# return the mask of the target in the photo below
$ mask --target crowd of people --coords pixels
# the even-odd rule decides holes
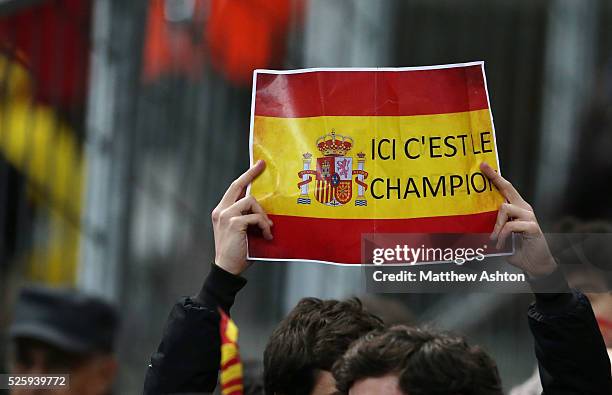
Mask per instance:
[[[430,394],[502,394],[502,384],[495,362],[483,349],[469,344],[464,338],[412,326],[387,326],[380,318],[365,310],[357,300],[338,301],[307,298],[299,302],[271,335],[264,353],[263,391],[267,394],[299,394],[326,395],[344,393],[353,395],[368,394],[411,395]],[[502,242],[513,233],[520,233],[522,241],[508,261],[528,274],[535,298],[527,313],[530,327],[534,337],[541,382],[545,394],[608,394],[612,392],[611,367],[606,347],[588,298],[580,292],[571,290],[550,251],[532,208],[509,182],[484,162],[480,168],[508,201],[501,206],[491,238]],[[220,343],[217,331],[219,318],[218,307],[229,313],[236,295],[247,281],[239,275],[247,269],[246,233],[250,225],[259,227],[266,238],[273,238],[273,224],[259,204],[244,192],[250,182],[264,170],[265,164],[259,161],[232,184],[212,214],[215,242],[215,261],[200,293],[177,303],[171,313],[161,344],[151,360],[145,383],[145,394],[211,392],[216,388],[219,369]],[[246,381],[257,378],[244,377]]]
[[[503,394],[502,381],[494,359],[481,347],[471,344],[463,337],[420,326],[390,324],[366,308],[359,299],[325,300],[310,297],[301,300],[279,324],[268,339],[263,358],[263,371],[244,369],[244,394],[295,395],[371,395],[436,395],[440,394],[485,395]],[[526,314],[533,335],[539,375],[526,384],[545,394],[612,394],[611,365],[606,346],[610,344],[608,321],[600,314],[595,315],[588,296],[570,287],[551,252],[532,208],[509,182],[484,162],[480,168],[507,200],[500,209],[491,238],[502,242],[515,232],[521,236],[517,249],[507,261],[527,274],[535,299]],[[158,349],[152,355],[144,383],[144,394],[212,393],[218,385],[222,347],[219,325],[223,314],[230,314],[236,296],[248,281],[240,275],[249,267],[246,238],[249,227],[257,226],[268,240],[274,237],[274,225],[256,200],[245,194],[246,188],[266,167],[261,160],[231,184],[212,214],[215,243],[215,259],[200,291],[195,296],[182,298],[172,309]],[[101,395],[111,393],[117,366],[113,348],[118,322],[116,312],[107,303],[73,292],[34,288],[24,290],[20,295],[11,329],[13,348],[11,364],[14,373],[70,372],[71,376],[70,394]],[[600,296],[590,295],[598,311],[604,311],[606,293]],[[12,394],[33,394],[25,389]]]

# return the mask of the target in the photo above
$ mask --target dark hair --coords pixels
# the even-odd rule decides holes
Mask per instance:
[[[333,372],[338,390],[346,394],[356,381],[370,377],[380,377],[389,374],[397,374],[400,388],[403,393],[413,395],[503,395],[499,374],[495,363],[481,348],[469,346],[463,338],[436,332],[428,329],[403,326],[395,326],[383,331],[375,331],[355,342],[341,359],[334,365]]]
[[[321,370],[331,371],[334,364],[346,351],[352,342],[373,330],[384,328],[382,320],[365,310],[359,300],[355,298],[343,301],[331,300],[322,300],[315,298],[303,298],[273,332],[264,352],[264,385],[267,394],[301,395],[309,395],[314,386],[317,373]]]
[[[35,355],[38,351],[43,355],[45,368],[53,371],[70,370],[81,365],[93,355],[89,354],[82,354],[65,351],[58,347],[36,339],[24,337],[19,337],[14,339],[13,348],[14,362],[27,368],[32,366],[35,362]]]

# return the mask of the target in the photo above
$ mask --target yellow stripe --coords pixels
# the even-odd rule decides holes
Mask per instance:
[[[229,318],[228,317],[227,324],[225,335],[230,341],[235,342],[237,341],[238,337],[238,329],[234,322]]]
[[[221,365],[223,365],[233,358],[239,355],[237,345],[234,343],[224,343],[226,344],[222,344],[222,346],[221,350],[222,356]]]
[[[221,384],[226,383],[234,379],[242,377],[243,373],[242,369],[242,365],[239,363],[235,363],[237,364],[232,365],[221,372]]]
[[[0,71],[7,67],[9,71],[7,98],[0,106],[0,155],[27,177],[28,183],[28,196],[49,219],[49,239],[37,244],[25,255],[24,260],[27,264],[27,273],[30,280],[67,285],[75,283],[80,237],[79,225],[81,213],[82,187],[84,183],[85,163],[81,150],[68,125],[64,123],[51,107],[32,104],[32,82],[27,70],[18,63],[10,62],[5,56],[0,56]]]
[[[465,185],[465,177],[479,171],[478,165],[485,160],[493,167],[497,166],[494,140],[489,109],[467,112],[421,116],[381,117],[338,116],[298,118],[255,117],[253,140],[253,160],[264,159],[267,163],[267,169],[252,184],[251,193],[269,214],[315,217],[320,218],[351,218],[356,219],[379,218],[411,218],[469,214],[496,210],[504,199],[496,190],[477,193],[471,190],[469,196],[466,188],[457,188],[453,197],[447,189],[447,196],[423,196],[423,175],[435,186],[442,174],[447,185],[451,174],[462,176]],[[303,168],[303,154],[311,152],[310,170],[316,170],[317,158],[324,155],[316,148],[316,141],[319,137],[330,133],[334,128],[337,135],[349,136],[354,140],[353,148],[345,155],[353,157],[353,169],[357,169],[357,152],[365,153],[365,169],[369,174],[365,182],[368,186],[366,207],[354,205],[357,194],[357,185],[352,177],[352,200],[343,206],[329,207],[315,200],[316,183],[315,177],[308,185],[311,204],[296,204],[301,190],[296,186],[301,180],[298,174]],[[465,157],[460,139],[456,138],[454,143],[459,153],[453,157],[432,158],[427,154],[431,148],[427,142],[429,137],[439,136],[441,148],[433,150],[435,154],[452,153],[451,149],[444,146],[443,139],[448,136],[457,136],[463,134],[469,135],[464,139],[467,148]],[[393,187],[400,177],[400,198],[374,199],[371,194],[371,183],[375,178],[390,179]],[[396,160],[372,159],[372,139],[379,141],[384,138],[396,141]],[[493,152],[472,154],[472,141],[481,150],[480,132],[492,132],[487,136],[491,141],[485,146]],[[411,194],[404,200],[404,191],[411,176],[422,197]],[[404,153],[404,142],[411,136],[420,140],[409,144],[409,155],[423,154],[419,159],[409,159]],[[380,195],[386,192],[386,183],[376,182],[374,193]],[[478,188],[482,188],[482,180],[478,175],[474,180]],[[390,144],[385,144],[383,154],[388,154]],[[426,145],[419,143],[424,136]]]

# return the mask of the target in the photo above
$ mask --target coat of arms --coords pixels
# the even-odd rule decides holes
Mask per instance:
[[[358,187],[358,195],[354,205],[361,206],[367,206],[367,201],[364,195],[368,185],[363,182],[369,174],[364,170],[365,158],[365,153],[357,153],[357,169],[353,169],[353,157],[347,155],[353,145],[353,139],[347,136],[337,135],[333,129],[331,133],[317,138],[316,145],[323,156],[316,159],[316,170],[310,169],[312,155],[306,152],[303,156],[303,169],[298,174],[302,181],[298,183],[301,193],[297,201],[298,204],[310,204],[309,183],[314,180],[310,175],[315,175],[315,187],[314,196],[317,201],[328,206],[339,206],[349,203],[353,196],[353,189],[352,178],[355,177],[355,182]]]

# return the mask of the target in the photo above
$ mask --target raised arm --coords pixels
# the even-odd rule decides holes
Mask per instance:
[[[540,375],[545,394],[612,394],[612,384],[610,364],[605,345],[589,302],[583,294],[570,290],[550,251],[532,208],[511,184],[484,162],[480,168],[507,200],[500,209],[491,239],[496,240],[499,248],[512,233],[516,233],[519,237],[515,254],[508,259],[509,263],[525,271],[529,276],[530,284],[535,296],[535,301],[528,309],[529,326],[534,338],[536,356],[538,360]]]
[[[156,352],[152,355],[145,379],[144,395],[175,393],[193,393],[212,392],[217,383],[220,361],[219,308],[229,314],[236,295],[245,286],[246,280],[239,275],[248,268],[246,233],[248,226],[258,226],[266,238],[270,239],[272,223],[258,203],[251,197],[244,197],[246,187],[264,170],[265,163],[260,161],[233,182],[212,214],[215,243],[215,261],[201,290],[196,296],[183,298],[173,308],[167,321],[162,340]]]

